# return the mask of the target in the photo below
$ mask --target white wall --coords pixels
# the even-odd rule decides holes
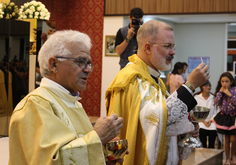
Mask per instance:
[[[204,23],[195,24],[191,23],[189,24],[175,24],[175,33],[176,53],[175,57],[172,63],[173,64],[178,61],[184,62],[182,61],[188,62],[188,57],[196,57],[201,56],[206,57],[210,57],[210,81],[212,84],[212,88],[211,92],[215,92],[216,85],[219,78],[222,73],[226,71],[227,55],[227,25],[224,23],[212,23],[208,24]]]
[[[106,115],[105,98],[105,94],[106,90],[120,69],[119,62],[119,57],[115,57],[105,56],[105,36],[108,35],[116,35],[116,34],[119,29],[119,28],[123,27],[123,18],[122,16],[118,17],[112,17],[108,16],[110,17],[104,17],[104,23],[103,42],[103,50],[102,69],[102,74],[101,101],[101,111],[100,115],[102,116]]]

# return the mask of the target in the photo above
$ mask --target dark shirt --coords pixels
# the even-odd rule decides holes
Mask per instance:
[[[120,61],[119,63],[121,67],[121,69],[129,62],[128,59],[128,57],[132,55],[137,53],[138,45],[137,46],[136,33],[131,39],[129,42],[129,43],[124,51],[120,55]],[[116,39],[115,46],[116,47],[119,45],[126,39],[128,31],[130,27],[130,25],[124,27],[119,29],[116,35]]]

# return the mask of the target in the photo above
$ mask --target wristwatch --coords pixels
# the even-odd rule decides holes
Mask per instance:
[[[195,90],[191,84],[187,82],[185,84],[191,91],[192,89],[192,91],[194,94]]]
[[[126,38],[126,40],[128,43],[131,39],[130,38]]]

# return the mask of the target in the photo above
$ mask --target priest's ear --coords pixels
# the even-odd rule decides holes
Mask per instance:
[[[151,54],[151,50],[152,46],[151,43],[147,42],[144,44],[144,50],[147,54]]]
[[[57,58],[53,57],[50,57],[48,61],[49,67],[50,69],[53,73],[57,73],[58,69],[58,62]]]

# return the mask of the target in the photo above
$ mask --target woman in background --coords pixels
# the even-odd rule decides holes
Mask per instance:
[[[211,95],[211,83],[208,81],[206,81],[201,87],[200,85],[201,93],[195,96],[195,98],[197,101],[197,106],[201,106],[209,108],[210,110],[209,114],[205,121],[199,123],[199,127],[200,127],[199,131],[199,135],[200,141],[201,141],[204,148],[214,148],[216,136],[217,136],[216,127],[215,123],[213,123],[213,118],[217,113],[217,107],[214,103],[214,97],[212,93]],[[207,141],[207,135],[208,137],[208,143]],[[207,145],[208,144],[208,147]]]
[[[170,91],[171,94],[179,88],[184,82],[184,80],[182,76],[180,75],[184,72],[183,71],[184,66],[182,62],[177,62],[174,66],[174,68],[169,77],[169,81]]]
[[[215,95],[216,95],[215,100],[215,104],[219,106],[221,111],[215,116],[214,121],[216,123],[217,131],[218,132],[225,135],[225,148],[226,160],[225,165],[230,165],[230,142],[231,144],[231,151],[232,165],[236,165],[235,153],[236,147],[236,128],[235,124],[236,106],[236,84],[235,80],[231,74],[232,73],[226,72],[221,75],[217,85]]]

